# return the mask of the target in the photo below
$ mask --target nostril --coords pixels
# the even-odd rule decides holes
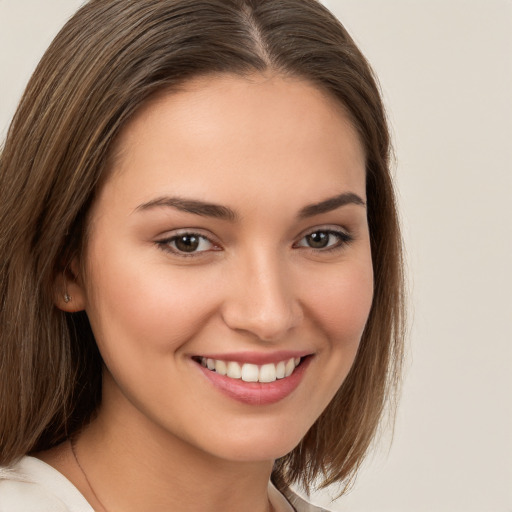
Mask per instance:
[[[293,286],[293,277],[289,275],[288,269],[277,263],[275,259],[266,251],[262,256],[261,252],[244,265],[244,272],[239,275],[233,275],[230,281],[233,285],[222,307],[222,316],[225,323],[232,330],[249,333],[259,340],[267,342],[273,342],[289,335],[290,330],[296,327],[301,323],[303,314],[301,305],[296,296]]]
[[[300,313],[295,312],[290,308],[270,311],[257,306],[244,310],[241,306],[235,305],[223,315],[224,321],[230,329],[241,332],[246,332],[264,342],[272,342],[277,341],[289,335],[290,331],[297,327],[300,323],[302,317]]]

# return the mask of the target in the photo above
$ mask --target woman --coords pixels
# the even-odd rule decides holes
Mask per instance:
[[[0,212],[2,377],[0,510],[81,510],[266,511],[313,510],[290,491],[289,484],[348,483],[359,466],[378,425],[384,405],[398,379],[401,356],[402,284],[399,230],[389,169],[389,139],[382,103],[369,66],[339,22],[315,0],[92,0],[79,10],[52,43],[33,76],[12,123],[0,161]]]

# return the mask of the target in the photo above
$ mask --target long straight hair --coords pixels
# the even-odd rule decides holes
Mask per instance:
[[[47,449],[66,439],[89,421],[101,400],[101,359],[85,312],[66,314],[54,307],[54,283],[57,273],[65,272],[72,257],[80,255],[86,241],[87,213],[107,170],[109,155],[116,138],[133,114],[155,93],[176,88],[194,76],[228,73],[242,75],[268,71],[306,79],[343,105],[358,133],[366,155],[367,206],[374,274],[374,300],[353,368],[332,401],[295,450],[276,462],[272,478],[282,487],[296,481],[307,488],[320,477],[320,484],[349,481],[358,468],[376,432],[383,411],[399,381],[402,354],[404,317],[401,239],[389,167],[390,143],[385,113],[376,81],[369,65],[339,21],[316,0],[91,0],[71,18],[54,40],[31,78],[9,130],[0,161],[0,464],[8,464],[30,451]]]

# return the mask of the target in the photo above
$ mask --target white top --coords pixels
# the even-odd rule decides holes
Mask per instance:
[[[94,512],[94,510],[74,485],[63,475],[51,466],[36,458],[29,456],[25,456],[16,464],[8,468],[0,467],[0,512]],[[288,496],[289,501],[269,482],[269,498],[276,512],[322,512],[324,509],[313,506],[291,492]]]

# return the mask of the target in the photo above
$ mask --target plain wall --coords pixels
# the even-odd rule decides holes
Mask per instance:
[[[342,20],[371,62],[380,79],[394,133],[397,161],[396,174],[407,252],[411,310],[408,362],[402,401],[392,448],[384,441],[363,468],[352,492],[332,505],[324,492],[314,498],[337,511],[442,512],[503,512],[512,510],[512,61],[512,1],[506,0],[328,0],[324,2]],[[75,0],[0,0],[0,139],[4,139],[8,123],[31,72],[56,31],[82,2]]]

